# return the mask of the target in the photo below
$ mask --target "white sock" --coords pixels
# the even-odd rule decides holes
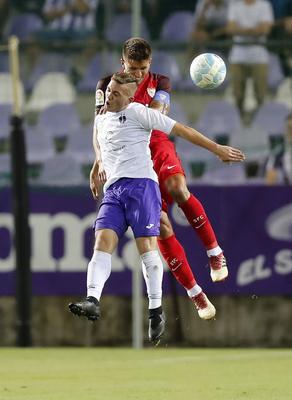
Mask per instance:
[[[92,296],[99,300],[100,300],[101,294],[105,283],[109,277],[111,272],[111,254],[100,251],[94,251],[92,258],[88,264],[87,277],[87,296]]]
[[[197,284],[194,285],[196,286],[192,286],[194,287],[188,290],[187,289],[187,293],[190,298],[195,296],[199,294],[201,291],[202,293],[202,288]]]
[[[153,309],[161,306],[162,302],[162,289],[163,269],[163,265],[161,259],[157,250],[153,250],[155,251],[150,251],[141,255],[143,276],[145,280],[149,302],[149,309]]]
[[[222,253],[222,248],[221,250],[220,246],[217,246],[212,249],[207,250],[207,253],[208,257],[215,256],[216,256]]]

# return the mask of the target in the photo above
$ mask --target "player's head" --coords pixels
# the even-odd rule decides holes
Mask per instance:
[[[118,72],[113,75],[110,82],[107,87],[106,92],[106,100],[105,104],[106,104],[107,111],[113,112],[117,112],[123,110],[129,103],[133,101],[134,95],[137,88],[138,81],[136,77],[128,73],[122,72]]]
[[[292,113],[291,113],[287,116],[286,121],[286,130],[285,135],[286,141],[290,144],[292,144]]]
[[[141,38],[137,37],[133,37],[124,42],[122,51],[122,55],[121,62],[124,72],[128,72],[135,76],[139,80],[139,84],[148,73],[150,68],[152,58],[152,50],[150,44],[145,40]]]

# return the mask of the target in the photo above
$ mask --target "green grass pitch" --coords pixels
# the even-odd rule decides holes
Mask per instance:
[[[0,400],[139,400],[292,400],[292,350],[282,349],[269,350],[263,349],[179,349],[158,348],[140,350],[113,348],[35,348],[31,349],[4,348],[0,350]]]

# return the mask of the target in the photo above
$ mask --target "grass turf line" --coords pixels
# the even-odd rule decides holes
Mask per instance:
[[[111,348],[38,348],[30,349],[2,348],[0,352],[0,400],[138,400],[288,400],[292,400],[292,350],[278,349],[273,350],[257,349],[165,349],[161,348],[140,350]]]

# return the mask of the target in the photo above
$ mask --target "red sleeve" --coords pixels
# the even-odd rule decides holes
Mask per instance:
[[[169,78],[165,76],[161,75],[158,75],[158,79],[156,91],[162,90],[168,93],[172,92],[171,91],[171,83]]]

